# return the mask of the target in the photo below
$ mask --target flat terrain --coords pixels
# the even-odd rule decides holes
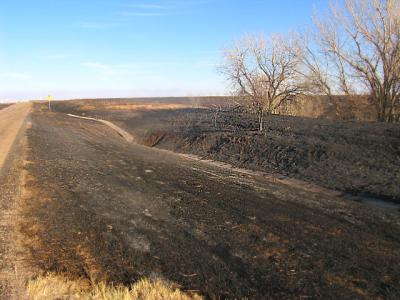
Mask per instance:
[[[64,112],[48,113],[44,105],[36,104],[31,116],[32,126],[27,133],[29,149],[28,155],[26,193],[21,205],[20,230],[24,237],[24,245],[30,264],[44,272],[51,271],[64,273],[72,278],[79,277],[127,284],[143,277],[159,277],[170,280],[186,291],[195,291],[209,298],[296,299],[309,297],[323,299],[400,299],[400,222],[398,211],[376,209],[341,198],[338,193],[305,184],[293,185],[259,173],[247,172],[192,159],[166,151],[128,143],[110,128],[98,122],[67,117]],[[110,109],[110,114],[115,114],[116,109]]]

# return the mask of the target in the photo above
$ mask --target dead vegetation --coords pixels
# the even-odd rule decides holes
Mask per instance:
[[[177,109],[187,107],[187,106],[182,104],[168,103],[146,103],[148,104],[140,103],[121,103],[101,102],[102,104],[100,108],[102,109],[111,110],[135,110],[168,109]],[[94,105],[93,105],[87,104],[89,105],[82,106],[81,109],[84,110],[93,110],[97,108],[99,108]]]
[[[160,280],[153,280],[143,279],[133,284],[129,287],[118,285],[115,286],[104,283],[92,283],[85,279],[71,279],[64,275],[46,274],[28,282],[27,289],[27,296],[33,300],[88,300],[200,300],[204,298],[192,293],[192,295],[182,292],[170,283]]]
[[[370,120],[374,118],[373,113],[368,113],[368,99],[362,97],[357,105],[344,97],[333,97],[333,103],[328,99],[311,98],[310,105],[293,108],[294,102],[287,109],[287,114],[309,115],[313,113],[312,118],[272,115],[265,117],[264,133],[257,133],[259,127],[258,118],[239,107],[230,107],[217,101],[214,105],[207,103],[207,108],[167,110],[138,110],[134,116],[126,112],[104,110],[97,106],[93,112],[81,110],[85,102],[69,102],[57,103],[57,111],[80,114],[84,111],[89,115],[98,115],[117,124],[132,134],[138,142],[147,146],[165,148],[174,151],[195,154],[217,160],[224,161],[236,166],[284,174],[352,194],[386,199],[399,202],[400,196],[400,175],[398,171],[400,145],[399,124],[385,124],[377,122],[356,122],[351,119]]]
[[[312,182],[353,195],[364,196],[400,202],[400,175],[398,170],[400,145],[398,124],[360,123],[346,121],[336,122],[326,120],[273,115],[265,118],[265,133],[258,133],[258,120],[253,116],[245,112],[220,111],[215,127],[213,113],[208,110],[198,110],[174,115],[169,123],[167,115],[160,112],[148,112],[147,117],[142,117],[146,122],[146,129],[141,129],[140,123],[128,119],[125,123],[133,135],[139,135],[137,140],[148,146],[155,146],[179,152],[195,154],[215,160],[227,162],[236,166],[282,174]],[[162,123],[164,128],[160,128],[156,123]]]
[[[122,120],[135,117],[140,119],[142,114],[151,111],[158,111],[158,107],[167,113],[172,110],[178,111],[188,109],[210,109],[213,119],[215,128],[219,117],[219,113],[233,107],[238,107],[240,103],[235,102],[237,98],[230,96],[223,97],[196,97],[196,108],[193,107],[192,98],[168,98],[128,99],[122,99],[118,100],[110,99],[72,100],[68,101],[68,106],[64,105],[65,101],[61,102],[55,101],[52,108],[59,112],[71,113],[79,115],[95,116],[105,119],[113,114],[112,112],[118,113]],[[307,95],[299,95],[293,101],[284,103],[275,111],[275,114],[315,118],[321,118],[333,120],[347,120],[370,121],[375,121],[377,112],[366,96],[358,99],[344,96],[339,96],[329,97],[322,95],[317,96]],[[173,101],[169,106],[163,104],[168,101]],[[160,104],[158,106],[151,105],[152,101]],[[118,110],[112,109],[118,106]],[[147,102],[148,100],[149,104],[142,104]],[[43,106],[44,111],[47,108]],[[174,106],[179,108],[173,109]]]
[[[318,49],[316,52],[306,45],[308,57],[305,61],[305,65],[309,71],[310,80],[319,90],[330,96],[336,93],[344,94],[351,98],[360,95],[368,95],[372,105],[377,111],[377,120],[384,122],[392,122],[399,121],[400,113],[400,5],[397,0],[345,0],[343,5],[331,3],[330,8],[327,15],[316,18],[316,24],[317,30],[315,40]]]
[[[42,273],[67,274],[74,278],[84,278],[90,282],[101,282],[128,287],[144,278],[167,278],[183,291],[195,291],[207,298],[249,299],[288,298],[298,296],[358,299],[366,295],[366,299],[398,297],[398,251],[398,229],[396,213],[371,210],[361,205],[340,201],[333,196],[291,186],[280,187],[278,183],[216,167],[144,147],[127,143],[113,132],[97,122],[81,123],[60,113],[45,114],[37,107],[32,117],[33,126],[29,133],[31,149],[29,158],[33,163],[26,166],[36,180],[28,183],[34,199],[47,198],[51,201],[26,201],[23,227],[27,240],[32,239],[29,249],[35,265],[39,267]],[[134,118],[125,123],[125,128],[132,130],[135,123],[148,127],[145,123],[166,126],[165,122],[171,114],[182,114],[181,110],[147,111],[153,118],[138,119]],[[214,133],[217,128],[212,126],[212,116],[203,113],[201,122],[194,118],[197,127],[199,135]],[[306,132],[301,122],[313,121],[316,126],[312,132],[320,132],[320,120],[296,118],[294,127],[300,134]],[[221,113],[218,127],[232,121]],[[288,129],[292,124],[276,127],[282,132],[297,133]],[[242,130],[244,134],[257,133],[257,123],[254,119],[255,130]],[[226,155],[236,158],[226,147],[221,149]],[[118,119],[121,113],[115,111],[108,115]],[[342,283],[334,280],[338,276],[349,279]],[[236,138],[236,145],[247,144]],[[68,102],[64,102],[63,110],[68,110]],[[163,138],[158,146],[170,140]],[[394,124],[378,124],[384,128]],[[383,282],[383,275],[392,278]],[[285,136],[280,140],[290,140]]]
[[[237,102],[240,103],[256,114],[258,118],[259,131],[263,131],[264,119],[264,115],[269,115],[275,112],[285,104],[294,101],[303,89],[300,73],[298,71],[301,61],[301,55],[299,49],[296,45],[297,42],[286,37],[278,36],[274,36],[270,38],[263,36],[257,37],[246,37],[236,42],[232,48],[225,51],[224,56],[224,61],[220,69],[227,79],[233,88],[233,93],[238,96],[232,99]]]
[[[225,76],[231,88],[231,92],[236,96],[234,101],[241,104],[257,115],[260,131],[263,131],[263,114],[282,113],[282,108],[297,99],[313,98],[322,96],[331,103],[339,96],[344,97],[357,106],[365,104],[365,98],[368,99],[368,110],[375,113],[375,119],[382,122],[398,122],[400,117],[400,6],[397,0],[346,0],[340,3],[331,2],[330,9],[326,15],[315,17],[315,28],[311,39],[307,38],[308,34],[300,33],[294,37],[244,37],[223,54],[222,72]],[[347,113],[337,110],[338,115]]]

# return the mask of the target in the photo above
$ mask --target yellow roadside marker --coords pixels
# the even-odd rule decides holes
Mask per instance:
[[[52,95],[49,94],[46,98],[46,99],[48,102],[49,111],[51,112],[51,101],[53,101],[53,99],[54,99]]]

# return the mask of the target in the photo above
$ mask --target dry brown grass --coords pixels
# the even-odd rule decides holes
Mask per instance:
[[[95,110],[101,108],[107,110],[160,110],[177,109],[190,107],[190,105],[179,104],[171,103],[150,103],[146,104],[140,103],[114,103],[99,103],[95,105],[89,104],[83,104],[79,106],[79,110]]]
[[[356,278],[348,276],[337,276],[330,274],[326,275],[328,281],[332,284],[333,284],[346,288],[359,295],[362,297],[368,298],[368,292],[365,287],[369,284],[368,283],[365,279]]]
[[[71,300],[79,299],[86,300],[175,300],[199,300],[204,298],[195,294],[191,295],[185,293],[173,287],[173,285],[161,280],[153,280],[143,279],[129,287],[108,285],[104,283],[92,284],[88,281],[83,279],[71,280],[62,275],[49,274],[46,276],[41,276],[36,279],[29,282],[27,286],[27,295],[28,299],[37,300],[56,300],[54,299]]]
[[[137,109],[144,110],[153,110],[170,109],[174,109],[185,108],[189,106],[187,105],[180,104],[166,103],[159,103],[139,104],[122,104],[119,105],[111,104],[112,103],[105,105],[105,108],[111,110],[133,110]]]

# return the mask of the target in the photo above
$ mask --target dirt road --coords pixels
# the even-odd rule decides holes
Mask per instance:
[[[177,283],[182,289],[196,291],[208,297],[265,299],[272,298],[298,299],[304,297],[331,299],[398,299],[400,295],[400,222],[398,212],[380,210],[343,200],[332,194],[285,185],[259,175],[241,173],[159,150],[128,143],[112,129],[97,122],[72,118],[60,113],[41,112],[39,104],[32,116],[32,128],[28,131],[29,153],[27,196],[22,204],[21,228],[32,265],[46,271],[64,272],[73,277],[83,276],[88,278],[128,284],[142,277],[161,277]]]
[[[18,219],[18,201],[22,193],[24,157],[26,146],[24,134],[27,124],[27,118],[31,107],[31,103],[19,103],[0,110],[0,299],[20,299],[24,289],[23,284],[24,279],[20,265],[23,256],[19,250],[17,243],[19,237],[17,227]]]
[[[26,117],[31,109],[31,103],[17,103],[19,104],[12,105],[1,110],[0,111],[0,170],[14,142],[16,137],[24,122]]]

